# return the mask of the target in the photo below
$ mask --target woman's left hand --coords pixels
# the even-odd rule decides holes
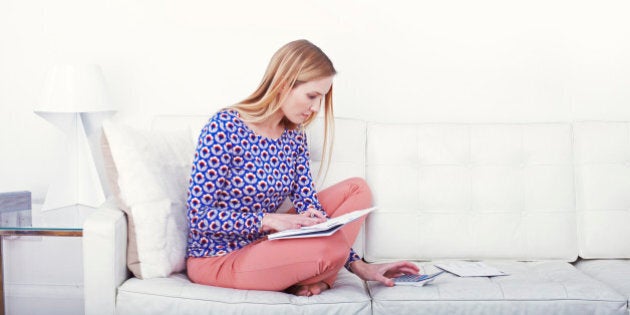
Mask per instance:
[[[391,278],[402,276],[404,274],[419,274],[419,268],[413,263],[406,261],[402,261],[378,264],[369,264],[359,260],[352,263],[350,267],[354,273],[362,279],[367,281],[369,280],[378,281],[389,287],[394,286],[394,282]]]
[[[313,218],[317,218],[325,220],[327,220],[326,216],[320,211],[319,211],[312,207],[309,207],[306,211],[302,212],[301,215]]]

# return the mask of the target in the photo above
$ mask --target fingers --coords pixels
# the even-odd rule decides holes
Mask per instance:
[[[401,261],[397,262],[391,263],[393,265],[389,266],[390,271],[391,270],[393,269],[398,270],[405,270],[405,272],[413,273],[417,273],[420,271],[418,266],[410,262],[406,261]]]
[[[382,275],[377,275],[376,280],[385,285],[389,287],[390,287],[394,286],[394,282],[393,280]]]
[[[368,270],[360,272],[360,277],[364,280],[374,280],[379,282],[385,285],[390,287],[394,286],[394,282],[392,278],[398,277],[407,274],[419,274],[419,267],[412,263],[407,261],[400,261],[396,262],[379,264],[367,264]]]
[[[310,217],[325,218],[327,217],[320,211],[316,210],[315,208],[309,207],[307,210],[302,213],[302,214]]]
[[[321,219],[316,218],[312,218],[301,215],[291,214],[269,214],[263,218],[263,224],[267,231],[283,231],[289,229],[298,229],[302,227],[309,226],[319,223]]]
[[[401,261],[399,262],[395,262],[384,265],[385,273],[384,271],[385,276],[390,277],[396,277],[400,274],[419,274],[419,269],[416,265],[406,261]]]
[[[419,268],[418,268],[415,266],[401,265],[403,266],[397,266],[394,268],[391,269],[397,271],[402,271],[409,274],[415,274],[419,273]]]
[[[322,219],[327,220],[326,216],[320,211],[318,211],[314,209],[310,209],[308,210],[312,210],[312,214],[316,217]]]
[[[299,226],[298,228],[302,226],[309,226],[317,224],[322,222],[320,218],[315,218],[307,217],[303,215],[293,215],[292,219],[294,224]]]
[[[417,272],[421,271],[420,270],[418,266],[410,262],[405,262],[406,264],[404,265],[416,271]]]
[[[395,277],[397,277],[393,274],[416,274],[420,273],[416,270],[410,268],[400,267],[402,268],[397,268],[388,270],[385,274],[386,276]]]
[[[416,269],[404,267],[402,267],[397,270],[406,274],[418,274],[420,270]]]
[[[308,208],[305,212],[301,213],[301,215],[306,217],[313,218],[317,220],[317,223],[319,223],[323,222],[327,220],[326,216],[320,211],[317,210],[313,208]]]

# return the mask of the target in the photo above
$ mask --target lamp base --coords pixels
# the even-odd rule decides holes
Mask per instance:
[[[68,144],[66,157],[62,165],[57,166],[57,171],[53,181],[49,187],[42,209],[43,211],[67,207],[73,205],[80,204],[96,208],[102,204],[105,200],[102,184],[93,158],[82,117],[80,113],[59,113],[37,112],[37,114],[62,130],[67,137]]]

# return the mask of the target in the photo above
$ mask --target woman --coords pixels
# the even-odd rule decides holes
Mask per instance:
[[[356,178],[350,179],[317,193],[311,177],[307,141],[303,130],[315,117],[323,102],[326,126],[324,152],[330,152],[330,136],[333,121],[332,100],[332,81],[336,71],[328,57],[316,46],[305,40],[298,40],[285,45],[274,54],[260,85],[254,93],[242,102],[216,113],[202,130],[199,139],[189,186],[188,203],[189,226],[187,272],[193,282],[217,286],[244,289],[283,291],[302,296],[316,295],[332,287],[339,269],[344,266],[364,280],[376,280],[393,287],[391,278],[406,273],[417,274],[419,269],[408,261],[382,264],[366,264],[351,248],[359,231],[362,220],[355,221],[329,237],[279,240],[270,241],[265,238],[268,233],[313,225],[349,212],[369,207],[371,203],[371,194],[364,180]],[[289,213],[281,214],[275,212],[288,196],[295,207]]]

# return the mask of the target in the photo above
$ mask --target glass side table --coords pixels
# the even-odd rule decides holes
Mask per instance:
[[[84,234],[82,228],[76,227],[65,227],[55,224],[54,227],[35,227],[31,225],[30,214],[31,210],[25,210],[21,211],[15,211],[7,213],[2,213],[0,220],[0,304],[0,315],[5,315],[5,309],[4,275],[4,268],[2,260],[3,258],[3,248],[2,250],[4,236],[46,236],[69,237],[80,237]],[[30,220],[24,220],[24,218],[28,218]]]

